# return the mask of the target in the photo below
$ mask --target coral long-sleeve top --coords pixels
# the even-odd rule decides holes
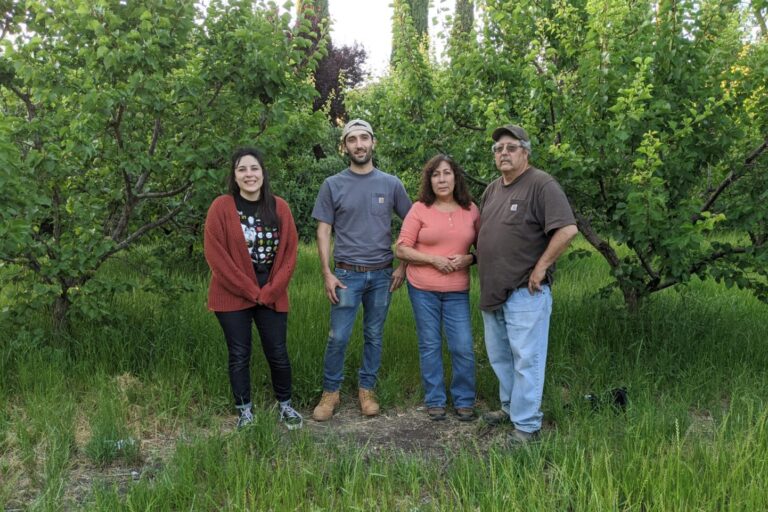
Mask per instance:
[[[298,248],[298,234],[290,208],[286,201],[276,195],[276,212],[279,224],[280,242],[268,281],[263,287],[259,286],[244,236],[233,195],[222,195],[214,200],[207,213],[204,235],[204,254],[211,271],[211,279],[208,291],[208,308],[213,311],[223,312],[243,310],[255,306],[258,302],[278,312],[285,312],[289,311],[288,286],[295,267]]]

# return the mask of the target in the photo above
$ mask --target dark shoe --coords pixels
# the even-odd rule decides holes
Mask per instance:
[[[473,408],[467,408],[461,407],[456,409],[456,413],[459,421],[466,422],[470,422],[475,420],[476,416],[475,412]]]
[[[484,421],[488,424],[493,426],[505,424],[511,424],[511,420],[508,412],[502,410],[498,410],[485,413],[482,417]]]
[[[299,429],[303,427],[303,418],[301,414],[297,411],[289,404],[280,405],[280,421],[285,424],[288,430],[292,430]]]
[[[430,407],[426,410],[429,416],[432,421],[440,421],[446,419],[446,411],[445,407]]]
[[[515,429],[514,431],[507,436],[507,442],[509,447],[515,446],[519,446],[531,443],[539,442],[540,438],[540,431],[530,432],[526,432]]]
[[[251,410],[250,408],[241,410],[237,423],[237,429],[239,430],[244,428],[252,424],[254,420]]]

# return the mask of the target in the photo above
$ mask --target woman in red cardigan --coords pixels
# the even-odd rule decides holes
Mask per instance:
[[[280,419],[290,430],[303,426],[302,416],[291,406],[291,368],[286,345],[287,317],[289,305],[287,288],[295,267],[298,247],[297,231],[289,206],[283,199],[272,194],[261,153],[253,148],[241,148],[234,152],[228,181],[229,194],[220,196],[213,201],[207,213],[204,238],[204,252],[212,274],[208,294],[208,308],[216,313],[227,343],[229,376],[236,407],[239,411],[238,429],[253,422],[250,388],[250,361],[252,349],[252,322],[256,324],[264,353],[270,366],[273,389],[279,404]]]

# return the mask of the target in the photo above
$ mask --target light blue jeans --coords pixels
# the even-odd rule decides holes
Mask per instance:
[[[408,289],[417,329],[421,374],[425,395],[425,403],[427,407],[444,407],[447,401],[443,370],[442,341],[444,329],[452,366],[451,394],[454,408],[473,408],[475,403],[475,365],[468,292],[439,292],[420,290],[408,283]]]
[[[336,276],[347,288],[337,288],[336,292],[339,302],[331,305],[330,330],[324,360],[324,369],[323,390],[328,391],[336,391],[340,389],[343,378],[345,354],[359,306],[363,304],[363,331],[364,341],[362,363],[359,373],[359,388],[373,389],[376,383],[377,373],[381,363],[383,329],[389,307],[391,294],[389,290],[393,269],[389,268],[367,272],[357,272],[336,268],[334,272]]]
[[[483,311],[486,348],[491,365],[499,381],[499,393],[502,409],[508,412],[513,423],[518,430],[526,432],[535,432],[541,428],[543,414],[540,410],[543,392],[548,342],[549,323],[552,307],[552,297],[550,287],[544,284],[541,291],[531,295],[527,288],[523,287],[514,291],[500,308],[491,312]]]

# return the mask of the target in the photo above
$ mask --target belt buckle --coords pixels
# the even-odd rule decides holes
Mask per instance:
[[[354,265],[354,271],[356,272],[363,273],[368,271],[368,267],[360,265]]]

